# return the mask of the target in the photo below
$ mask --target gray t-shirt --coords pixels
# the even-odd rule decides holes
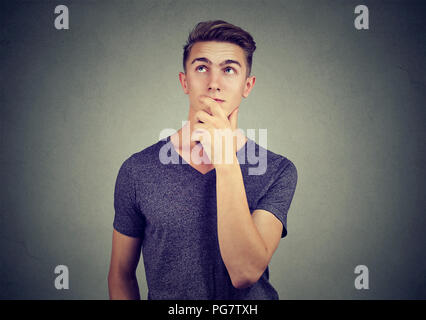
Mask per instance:
[[[180,164],[163,164],[159,156],[161,148],[172,146],[168,137],[125,159],[119,171],[115,186],[114,201],[115,215],[113,225],[114,229],[127,236],[142,238],[142,251],[148,289],[148,300],[170,299],[182,300],[186,299],[203,300],[249,300],[260,299],[275,300],[279,298],[277,292],[269,282],[269,268],[267,268],[259,280],[248,288],[238,289],[233,286],[220,253],[217,230],[216,169],[203,174],[191,167],[176,151],[173,147],[169,147],[169,154],[179,160]],[[257,209],[264,209],[275,215],[283,224],[282,239],[287,233],[287,214],[296,188],[297,174],[296,168],[291,161],[260,146],[254,140],[248,139],[244,147],[239,150],[237,154],[242,172],[247,199],[251,213]],[[256,155],[266,154],[266,171],[262,174],[249,174],[249,169],[260,165],[248,163],[248,150],[255,150]]]

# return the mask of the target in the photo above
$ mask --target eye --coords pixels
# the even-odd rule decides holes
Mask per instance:
[[[232,74],[236,73],[235,72],[235,70],[231,67],[227,67],[223,70],[225,70],[225,73]]]
[[[205,71],[201,71],[200,69],[204,69],[207,68],[203,65],[199,65],[201,66],[196,67],[196,71],[202,72],[206,72]]]

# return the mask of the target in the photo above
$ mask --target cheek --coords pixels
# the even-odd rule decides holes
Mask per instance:
[[[229,104],[227,106],[228,113],[231,113],[238,104],[239,106],[241,102],[243,97],[244,89],[244,85],[241,85],[239,82],[238,84],[234,84],[230,90],[232,90],[232,95],[228,96],[229,99],[228,100]]]
[[[187,83],[188,85],[188,90],[191,92],[195,92],[199,91],[203,88],[205,80],[201,77],[197,77],[195,78],[188,79]]]
[[[233,91],[234,92],[242,93],[244,89],[245,83],[245,81],[243,81],[239,78],[229,78],[231,79],[226,79],[223,83],[228,89]]]
[[[233,82],[232,87],[229,87],[230,90],[232,90],[232,99],[235,100],[241,99],[244,92],[244,84],[241,84],[241,82],[237,82],[239,83],[234,83]]]

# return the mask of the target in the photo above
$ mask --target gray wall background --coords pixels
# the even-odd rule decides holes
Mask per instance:
[[[165,128],[179,129],[188,112],[188,101],[178,83],[178,73],[181,69],[182,47],[190,30],[197,22],[212,19],[223,19],[244,28],[252,34],[258,46],[254,56],[253,74],[257,76],[255,88],[240,108],[239,128],[268,128],[268,149],[292,159],[298,170],[299,182],[288,216],[288,235],[281,242],[270,264],[270,279],[282,299],[426,299],[425,170],[425,80],[426,32],[423,17],[426,8],[423,2],[403,1],[219,1],[26,1],[2,2],[0,19],[1,195],[0,222],[0,299],[108,299],[107,280],[111,246],[114,184],[119,167],[128,156],[158,141],[160,131]],[[367,4],[370,11],[370,31],[359,31],[354,28],[354,7],[359,4]],[[70,273],[70,290],[57,291],[54,286],[54,267],[60,264],[68,265]],[[70,9],[70,30],[57,31],[54,27],[54,7],[61,3]],[[355,267],[362,264],[369,268],[370,289],[358,291],[354,288]],[[142,259],[138,271],[141,296],[146,300],[147,290]]]

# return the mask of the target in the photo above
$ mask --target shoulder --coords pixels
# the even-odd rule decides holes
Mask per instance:
[[[267,166],[266,171],[268,176],[272,176],[276,178],[284,175],[293,179],[297,181],[297,169],[293,161],[287,157],[281,154],[275,152],[269,149],[263,147],[253,141],[251,141],[255,146],[256,153],[259,158],[259,162],[263,159]]]
[[[279,171],[288,171],[297,172],[295,164],[288,158],[287,157],[269,150],[267,150],[268,156],[269,161],[273,168]]]
[[[161,147],[164,143],[164,140],[160,140],[139,151],[132,154],[124,160],[121,166],[121,170],[127,171],[131,177],[135,177],[139,176],[143,172],[147,172],[151,171],[157,167],[159,162],[159,151]]]

